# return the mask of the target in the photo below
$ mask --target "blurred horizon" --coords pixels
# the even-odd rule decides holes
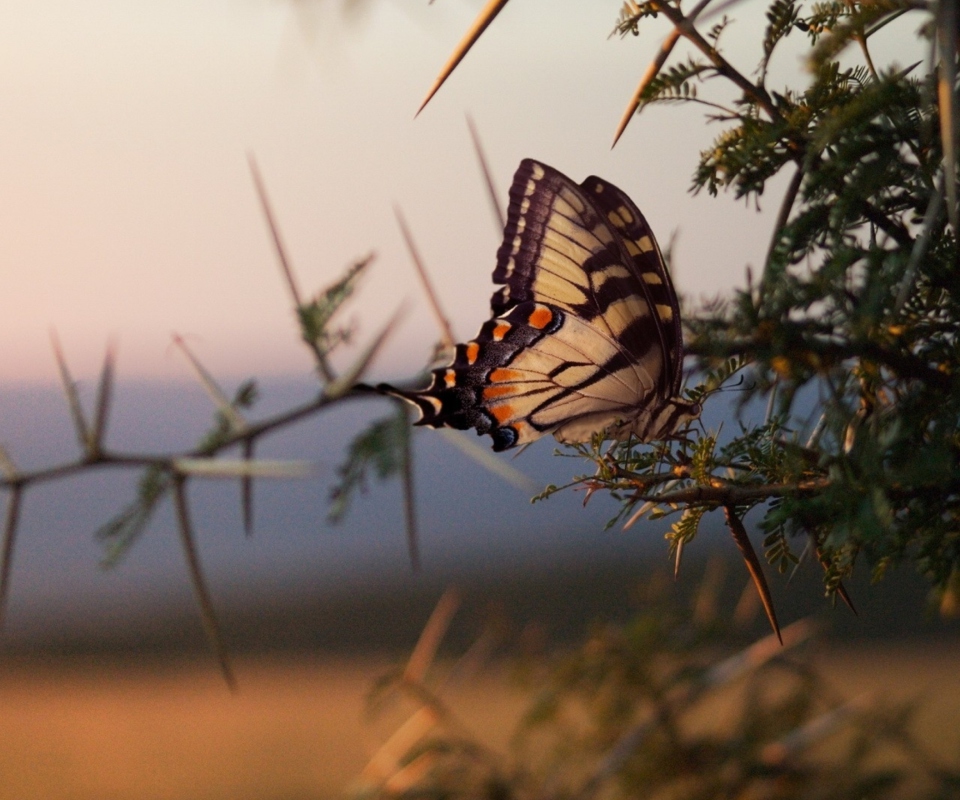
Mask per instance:
[[[438,432],[423,428],[414,433],[414,462],[421,571],[411,571],[398,481],[372,482],[339,525],[327,522],[329,492],[350,439],[373,419],[390,412],[383,400],[351,403],[266,438],[258,449],[258,458],[307,459],[318,466],[312,478],[255,482],[255,533],[243,536],[237,481],[192,480],[189,495],[200,556],[228,639],[247,648],[350,648],[365,640],[391,647],[409,645],[444,587],[459,584],[472,598],[474,617],[487,600],[512,604],[516,619],[542,617],[560,629],[585,625],[594,618],[621,618],[630,611],[633,588],[646,576],[673,570],[665,539],[671,519],[604,528],[617,509],[610,497],[596,496],[584,508],[582,492],[565,491],[532,506],[529,493],[484,470]],[[134,498],[138,470],[99,470],[30,489],[24,498],[1,653],[53,650],[203,648],[203,638],[169,501],[163,503],[145,533],[116,567],[105,571],[98,566],[105,552],[93,532]],[[808,561],[794,582],[767,569],[782,625],[810,612],[824,617],[841,637],[952,635],[960,631],[958,620],[940,620],[926,610],[926,585],[909,570],[900,570],[873,587],[866,567],[851,589],[862,616],[824,601],[820,569]],[[194,445],[213,420],[212,404],[197,384],[150,382],[118,383],[106,443],[115,452],[169,452]],[[67,461],[77,452],[65,399],[59,388],[0,388],[0,440],[21,469]],[[747,578],[719,514],[710,514],[686,554],[676,591],[691,592],[706,559],[724,559],[733,605]],[[539,486],[564,483],[584,468],[580,461],[553,456],[557,445],[549,436],[515,458],[498,456]],[[308,399],[317,389],[309,380],[263,381],[253,420]],[[727,412],[715,405],[704,422],[713,427]],[[490,441],[465,433],[483,448]]]

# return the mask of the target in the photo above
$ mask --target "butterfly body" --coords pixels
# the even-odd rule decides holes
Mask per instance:
[[[699,406],[679,398],[683,353],[678,302],[656,241],[641,213],[620,189],[594,176],[579,185],[551,167],[526,158],[517,170],[511,190],[508,216],[492,279],[503,286],[491,298],[492,316],[472,341],[457,345],[453,364],[433,371],[431,385],[423,391],[404,391],[382,384],[379,389],[413,402],[421,411],[420,425],[475,428],[479,434],[491,434],[495,451],[526,444],[550,432],[561,442],[581,442],[604,430],[608,438],[650,440],[664,438],[700,414]]]

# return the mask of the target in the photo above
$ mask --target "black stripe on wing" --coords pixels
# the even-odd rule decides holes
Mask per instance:
[[[660,324],[659,329],[663,344],[665,360],[666,396],[677,396],[682,380],[683,349],[679,302],[656,239],[644,216],[627,194],[614,185],[596,176],[589,176],[581,185],[584,191],[599,208],[621,236],[637,276],[642,284],[652,308],[656,310]]]
[[[475,427],[478,434],[491,434],[495,450],[504,450],[516,444],[520,435],[515,424],[501,424],[498,410],[491,411],[489,399],[483,395],[490,392],[491,376],[497,371],[508,366],[517,355],[560,328],[564,320],[564,311],[539,303],[522,303],[503,315],[487,321],[473,341],[457,345],[454,361],[450,366],[433,370],[431,383],[426,389],[418,391],[401,390],[386,384],[380,384],[376,390],[409,400],[419,408],[422,418],[415,424],[436,427],[447,426],[463,430]],[[529,399],[554,387],[530,384],[511,387],[511,393]]]

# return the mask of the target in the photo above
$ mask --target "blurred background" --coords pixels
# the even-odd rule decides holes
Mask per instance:
[[[247,166],[248,154],[257,158],[302,289],[312,295],[368,251],[377,257],[350,309],[360,348],[402,302],[407,313],[373,368],[373,379],[398,380],[418,374],[439,338],[393,216],[399,206],[411,227],[458,339],[470,338],[487,315],[497,232],[466,123],[468,113],[477,125],[502,198],[521,157],[535,157],[580,180],[593,173],[617,183],[638,203],[671,254],[677,288],[691,306],[730,291],[764,255],[775,211],[686,193],[695,154],[717,134],[692,108],[650,109],[609,149],[616,122],[660,39],[610,36],[620,4],[514,0],[421,115],[413,116],[434,77],[482,4],[463,0],[202,0],[165,2],[39,0],[4,9],[0,38],[0,216],[0,442],[23,469],[57,463],[77,454],[67,404],[58,385],[48,332],[56,331],[88,405],[107,341],[119,345],[118,385],[107,441],[118,450],[168,451],[192,446],[210,426],[213,408],[170,339],[177,332],[228,390],[255,376],[262,392],[254,417],[290,407],[316,394],[310,355],[301,343]],[[371,749],[360,724],[364,689],[385,665],[410,649],[443,588],[456,583],[466,599],[449,641],[464,646],[491,617],[548,640],[570,641],[599,619],[626,619],[641,606],[636,586],[669,567],[664,522],[605,528],[616,507],[606,498],[564,493],[532,506],[528,498],[548,483],[565,483],[580,464],[554,457],[551,439],[506,462],[528,477],[528,488],[505,483],[434,431],[417,432],[414,453],[422,570],[414,573],[408,559],[399,486],[373,484],[340,525],[328,522],[329,493],[348,441],[387,406],[370,400],[325,414],[269,438],[259,456],[308,459],[318,467],[309,480],[257,483],[255,533],[244,538],[236,485],[213,482],[190,486],[200,550],[228,645],[237,658],[241,695],[229,695],[207,654],[170,508],[163,507],[146,534],[116,568],[105,570],[93,531],[134,497],[136,474],[92,473],[32,490],[25,499],[0,654],[0,797],[233,798],[330,796],[361,768]],[[850,587],[861,616],[827,606],[816,568],[807,566],[792,583],[771,578],[782,621],[822,615],[834,643],[857,644],[867,661],[878,637],[898,642],[896,666],[960,694],[955,664],[957,625],[927,611],[925,586],[910,573]],[[723,603],[736,606],[747,579],[719,520],[707,520],[674,592],[691,593],[711,557],[729,558]],[[733,58],[764,26],[761,3],[744,0],[726,37]],[[884,62],[917,60],[893,30],[873,54]],[[833,650],[839,675],[860,657]],[[776,65],[787,76],[803,66],[788,56]],[[489,705],[478,683],[475,714]]]

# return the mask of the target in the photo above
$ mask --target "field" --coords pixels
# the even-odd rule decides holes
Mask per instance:
[[[392,666],[386,658],[333,656],[314,658],[302,657],[246,657],[237,663],[241,692],[232,696],[207,660],[188,660],[149,668],[120,660],[68,659],[43,665],[25,662],[0,668],[0,798],[14,800],[227,800],[290,800],[344,796],[380,742],[376,731],[364,722],[364,698],[374,680]],[[914,728],[933,752],[955,764],[960,754],[960,642],[918,642],[888,646],[870,642],[853,647],[821,646],[816,659],[827,680],[840,694],[852,698],[869,692],[889,703],[916,697],[922,703]],[[503,748],[521,707],[521,695],[507,682],[490,673],[448,695],[452,709],[493,747]]]

